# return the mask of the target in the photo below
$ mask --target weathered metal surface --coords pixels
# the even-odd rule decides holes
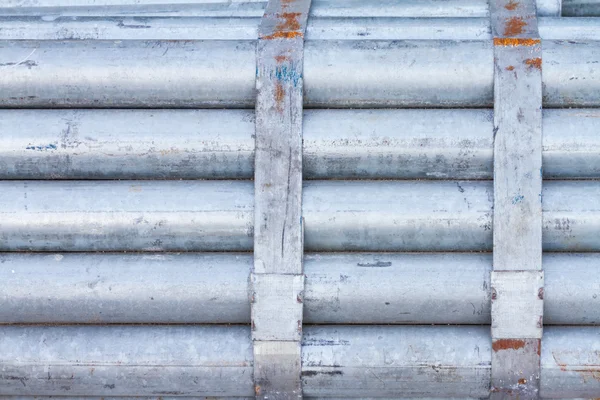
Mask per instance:
[[[1,30],[0,40],[188,40],[257,40],[260,18],[186,17],[54,17],[0,17]],[[445,18],[441,17],[401,18],[380,17],[340,18],[330,17],[328,18],[315,18],[308,22],[305,36],[307,40],[486,40],[492,40],[489,18]],[[549,40],[600,40],[600,21],[593,18],[568,18],[544,17],[539,19],[539,29],[541,38]]]
[[[419,327],[355,326],[331,326],[306,328],[303,339],[303,390],[307,397],[411,397],[425,397],[443,394],[448,397],[477,398],[487,397],[489,393],[491,344],[489,330],[484,327]]]
[[[252,107],[255,101],[255,65],[254,42],[246,41],[1,41],[0,45],[1,83],[0,107],[108,107],[112,108],[135,107],[145,108]],[[484,41],[346,41],[307,41],[305,48],[304,75],[305,106],[314,107],[484,107],[492,105],[493,89],[493,51],[491,43]],[[594,62],[600,60],[600,43],[592,41],[573,43],[549,41],[545,47],[548,52],[544,69],[544,96],[549,106],[595,106],[600,104],[600,72],[593,67]]]
[[[250,323],[250,293],[249,278],[253,260],[251,254],[182,254],[148,255],[118,254],[0,254],[0,323]],[[305,291],[302,297],[305,323],[324,324],[388,323],[396,324],[490,324],[490,311],[492,258],[490,253],[419,253],[348,253],[328,254],[305,255]],[[600,265],[600,255],[593,253],[549,253],[544,256],[544,323],[554,325],[600,325],[600,281],[596,273]]]
[[[122,254],[66,254],[2,253],[0,259],[0,323],[75,323],[79,324],[136,323],[250,323],[249,278],[252,261],[252,254],[162,254],[144,255]]]
[[[247,110],[0,110],[0,179],[248,179],[254,174],[254,112]],[[493,152],[493,113],[489,110],[382,110],[305,110],[303,118],[303,171],[305,179],[354,179],[375,178],[398,179],[491,179]],[[594,178],[600,175],[600,143],[596,124],[600,111],[596,109],[564,109],[543,111],[543,170],[545,178]],[[177,120],[177,135],[171,135],[173,119]]]
[[[544,305],[544,272],[539,270],[525,270],[521,271],[509,270],[496,270],[495,265],[491,275],[491,292],[492,338],[496,340],[531,339],[541,339],[542,335],[543,309]]]
[[[300,340],[302,336],[303,298],[304,291],[302,205],[302,158],[303,72],[304,37],[311,0],[269,0],[259,28],[256,55],[256,128],[254,223],[254,265],[251,278],[252,286],[251,321],[255,360],[254,369],[256,399],[289,400],[302,398]]]
[[[112,326],[27,327],[3,326],[0,330],[0,361],[2,368],[0,375],[0,395],[132,396],[250,396],[254,394],[252,378],[253,359],[249,328],[241,326]]]
[[[540,395],[544,398],[560,399],[569,398],[596,398],[600,392],[600,329],[593,327],[545,327],[544,332],[544,337],[541,350],[542,370],[540,385]]]
[[[262,17],[266,1],[262,0],[232,1],[169,1],[161,0],[145,2],[141,4],[137,1],[109,1],[83,0],[69,3],[69,7],[59,1],[31,0],[6,0],[0,8],[0,13],[11,15],[36,14],[59,15],[70,14],[96,15],[101,13],[115,15],[140,14],[144,15],[183,16],[192,15]],[[365,2],[357,0],[315,0],[310,13],[311,17],[343,17],[347,18],[378,17],[487,17],[489,13],[488,3],[484,0],[462,0],[449,2],[441,0],[402,0],[398,1],[380,0]],[[560,15],[560,2],[556,0],[537,0],[539,15]],[[569,0],[567,4],[573,4],[574,0]],[[584,2],[590,4],[589,0]]]
[[[28,327],[0,326],[0,352],[3,370],[0,376],[0,394],[16,396],[168,396],[225,396],[253,397],[252,367],[253,361],[249,326],[112,326]],[[488,397],[492,344],[487,327],[375,326],[352,326],[306,326],[302,347],[302,366],[305,397],[382,398],[445,396],[463,398],[484,398]],[[595,376],[597,372],[600,330],[596,327],[550,327],[545,329],[542,351],[541,397],[546,398],[592,398],[600,388]]]
[[[122,251],[248,251],[252,249],[253,225],[253,182],[235,181],[74,181],[68,182],[0,181],[1,230],[0,251]],[[311,251],[492,251],[492,215],[493,189],[490,181],[310,181],[303,185],[303,213],[306,250]],[[600,184],[595,181],[548,181],[543,187],[543,243],[545,251],[600,251],[600,244],[597,234],[600,224]]]
[[[253,194],[251,182],[219,181],[74,181],[55,182],[26,181],[1,181],[0,186],[0,250],[7,251],[194,251],[252,250],[253,220]]]
[[[563,0],[563,6],[562,11],[563,15],[571,17],[575,16],[584,17],[596,17],[600,16],[600,3],[596,0]]]
[[[492,359],[491,364],[491,400],[519,399],[524,400],[539,399],[540,351],[543,323],[544,276],[542,272],[542,52],[537,23],[536,0],[490,0],[490,11],[494,48],[494,182],[493,257],[491,308]]]

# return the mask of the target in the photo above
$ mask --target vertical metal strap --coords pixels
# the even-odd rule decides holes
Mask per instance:
[[[541,43],[538,32],[535,0],[490,0],[492,33],[494,38],[494,203],[492,295],[492,399],[533,399],[539,397],[540,357],[543,311],[542,224],[541,190],[542,186],[542,130],[541,119],[542,97],[542,62]]]
[[[303,233],[301,216],[302,182],[303,49],[310,0],[270,0],[260,26],[257,48],[257,91],[256,116],[254,269],[252,275],[252,332],[254,348],[254,375],[256,398],[272,400],[301,398],[301,347],[304,279],[303,270]]]

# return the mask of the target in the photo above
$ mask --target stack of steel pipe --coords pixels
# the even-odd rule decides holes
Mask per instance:
[[[266,1],[197,1],[71,0],[5,0],[0,7],[0,324],[0,396],[7,399],[60,398],[194,397],[250,398],[257,395],[251,322],[255,187],[255,116],[258,32]],[[302,193],[304,276],[301,364],[302,397],[311,398],[488,398],[492,390],[492,287],[494,215],[494,44],[488,2],[479,0],[375,1],[313,0],[307,23],[303,58]],[[542,93],[542,175],[543,321],[538,398],[600,398],[600,109],[600,22],[592,18],[560,18],[560,2],[538,2],[542,58]],[[563,15],[584,15],[595,4],[564,0]]]

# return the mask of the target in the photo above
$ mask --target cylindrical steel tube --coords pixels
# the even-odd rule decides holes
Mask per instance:
[[[0,107],[85,107],[138,108],[253,107],[255,95],[255,45],[251,41],[4,41],[0,45],[0,62],[3,68],[0,77]],[[305,46],[304,73],[305,106],[310,107],[491,107],[493,88],[493,49],[490,41],[346,41],[307,41]],[[544,96],[547,106],[600,106],[600,72],[592,67],[600,58],[600,42],[579,42],[575,43],[544,41]]]
[[[0,185],[0,224],[3,234],[0,238],[0,251],[213,251],[229,250],[247,251],[252,249],[253,182],[233,181],[120,181],[84,182],[2,181]],[[490,181],[434,182],[416,181],[313,181],[305,184],[303,192],[303,213],[305,221],[305,248],[309,251],[490,251],[492,246],[492,213],[493,189]],[[600,242],[596,233],[600,226],[600,185],[595,181],[547,181],[542,192],[544,215],[543,243],[545,251],[600,251]]]
[[[3,369],[0,379],[0,394],[18,396],[46,395],[95,396],[250,396],[254,393],[252,377],[253,356],[249,327],[229,326],[152,326],[136,327],[126,326],[30,327],[6,326],[0,328],[0,353]],[[306,397],[340,397],[349,398],[414,396],[423,397],[443,395],[462,398],[484,398],[489,394],[492,345],[488,327],[309,326],[305,327],[302,345],[302,370],[303,392]],[[600,329],[579,327],[561,328],[548,327],[542,340],[541,369],[541,395],[545,398],[564,398],[591,397],[600,391],[600,383],[593,377],[598,374]]]
[[[260,18],[182,17],[60,17],[53,18],[40,17],[0,17],[0,40],[202,40],[257,40]],[[391,18],[387,17],[333,18],[326,17],[308,20],[305,40],[492,40],[489,18]],[[592,18],[567,18],[543,17],[538,20],[540,35],[545,40],[600,40],[600,21]]]
[[[563,0],[562,15],[571,17],[575,16],[584,17],[600,17],[600,3],[596,0]]]
[[[0,377],[0,395],[55,395],[84,396],[88,395],[125,396],[178,395],[197,396],[249,396],[253,395],[253,359],[249,328],[242,326],[124,326],[114,327],[100,326],[34,327],[0,326],[0,358],[2,366]]]
[[[203,16],[232,16],[259,17],[263,15],[265,2],[261,0],[231,1],[232,2],[206,0],[196,1],[185,0],[181,1],[170,1],[166,5],[164,0],[154,0],[140,4],[137,0],[117,1],[82,0],[70,2],[68,7],[55,0],[5,0],[0,9],[0,15],[25,15],[29,14],[64,15],[122,15],[130,14],[172,16],[192,15]],[[354,18],[366,16],[373,17],[489,17],[489,6],[486,0],[461,0],[449,2],[441,0],[401,0],[397,1],[383,0],[373,0],[366,2],[355,0],[313,0],[310,17],[339,17]],[[560,2],[556,0],[537,0],[538,15],[560,16]]]
[[[104,254],[0,254],[0,324],[14,323],[250,323],[249,276],[253,259],[251,254],[174,254],[158,255]],[[304,319],[306,323],[332,324],[367,323],[416,324],[490,324],[490,287],[491,255],[480,253],[413,254],[407,253],[340,253],[307,255],[305,259],[306,288],[304,298]],[[600,267],[600,255],[581,253],[548,253],[544,256],[545,286],[544,325],[600,325],[599,289],[600,283],[594,272]]]
[[[60,249],[71,251],[119,251],[124,250],[145,251],[156,251],[251,250],[253,230],[253,182],[229,181],[114,181],[14,182],[0,181],[0,227],[2,234],[0,241],[0,250],[11,250],[56,251]]]
[[[243,110],[0,110],[0,179],[250,179],[254,172],[254,112]],[[381,110],[306,110],[304,114],[303,141],[304,179],[492,179],[493,119],[491,110]],[[545,178],[594,178],[600,175],[600,139],[596,133],[600,111],[595,109],[566,109],[562,110],[545,110],[543,114],[543,166]],[[172,135],[173,120],[177,120],[177,135]]]

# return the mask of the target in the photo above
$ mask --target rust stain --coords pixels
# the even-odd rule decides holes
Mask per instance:
[[[513,71],[515,69],[514,66],[510,65],[511,66],[506,67],[506,70],[511,71]]]
[[[525,60],[525,64],[532,68],[537,68],[535,69],[541,70],[542,68],[542,59],[538,57],[539,58],[530,58]],[[542,299],[543,297],[543,289],[541,289],[542,291]]]
[[[507,349],[517,350],[525,347],[525,341],[520,339],[499,339],[494,341],[492,345],[493,352],[497,352],[501,350],[509,350]]]
[[[527,25],[527,24],[522,17],[513,17],[506,20],[505,27],[504,36],[515,36],[521,34],[523,31],[523,27]]]
[[[255,395],[258,396],[260,395],[261,391],[261,387],[258,385],[257,385],[254,387],[255,391]]]
[[[290,57],[285,55],[278,55],[280,56],[276,56],[275,59],[277,62],[277,63],[281,64],[285,62],[290,61]]]
[[[537,342],[537,352],[536,352],[538,356],[541,356],[541,339],[538,339]]]
[[[518,384],[523,385],[527,383],[527,380],[523,378],[522,378],[518,380]]]
[[[284,87],[281,82],[278,81],[276,84],[275,91],[275,99],[276,107],[279,112],[282,112],[284,108],[284,100],[286,92]]]
[[[510,0],[508,4],[505,5],[505,9],[510,10],[508,11],[513,11],[518,7],[520,3],[518,2],[513,1],[515,0]]]
[[[509,47],[524,46],[533,46],[541,43],[540,39],[522,38],[494,38],[494,45],[497,46]]]
[[[286,39],[298,37],[302,37],[301,26],[298,20],[302,13],[295,12],[293,13],[284,12],[280,14],[277,14],[277,19],[278,18],[284,21],[276,25],[274,34],[269,35],[261,37],[268,40],[275,39]]]

